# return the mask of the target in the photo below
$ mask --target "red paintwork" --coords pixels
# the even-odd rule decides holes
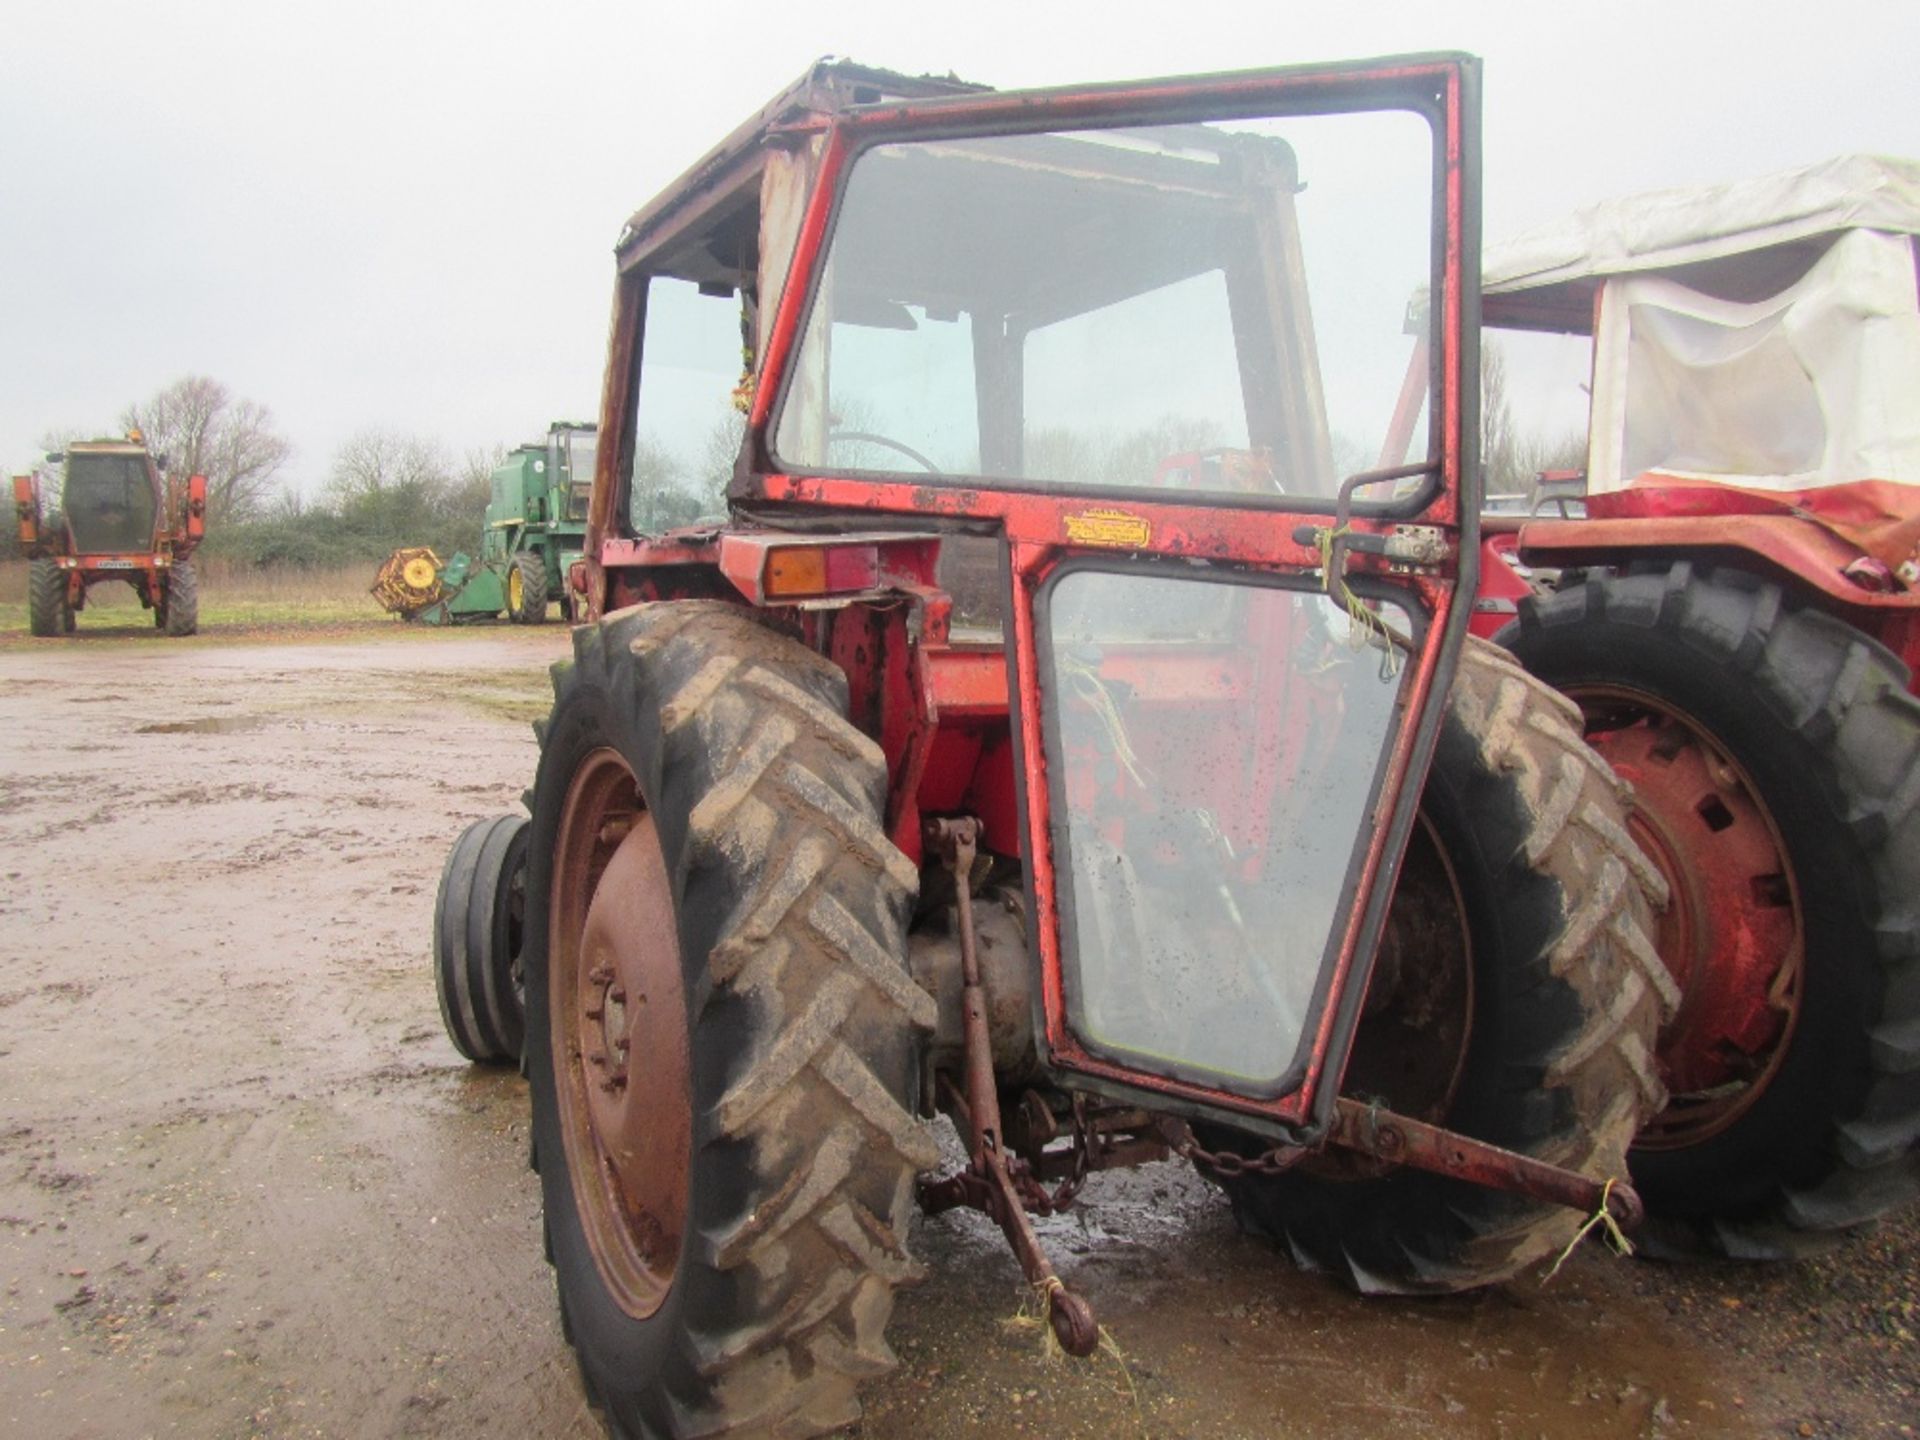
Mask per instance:
[[[1047,1058],[1058,1069],[1305,1132],[1327,1122],[1365,969],[1358,951],[1363,916],[1378,914],[1399,858],[1388,834],[1409,817],[1418,787],[1416,721],[1440,701],[1456,584],[1477,566],[1476,514],[1458,503],[1464,465],[1461,392],[1470,176],[1461,62],[1438,60],[1024,93],[977,93],[808,114],[770,126],[768,136],[824,133],[813,185],[761,360],[731,500],[756,514],[837,519],[870,545],[887,517],[993,533],[1007,548],[1011,566],[1010,655],[999,648],[951,643],[949,597],[932,582],[937,543],[914,535],[881,543],[882,555],[919,551],[886,575],[887,599],[822,608],[782,607],[764,596],[767,552],[802,536],[743,524],[641,540],[619,537],[613,468],[632,390],[645,292],[626,275],[618,288],[603,405],[601,463],[588,525],[586,575],[590,614],[645,600],[713,596],[752,603],[834,659],[847,674],[851,717],[881,744],[888,766],[887,826],[894,843],[919,860],[924,816],[964,812],[978,817],[986,850],[1024,859],[1031,877]],[[1046,769],[1032,600],[1051,573],[1070,557],[1107,554],[1203,560],[1261,574],[1317,572],[1320,551],[1294,536],[1301,524],[1329,524],[1331,499],[1316,510],[1184,502],[1164,494],[1091,495],[893,479],[779,473],[771,461],[767,434],[793,356],[845,173],[856,148],[888,138],[1001,129],[1070,129],[1080,125],[1403,103],[1417,92],[1442,95],[1442,311],[1437,321],[1441,494],[1419,518],[1453,542],[1446,562],[1418,575],[1391,572],[1380,558],[1353,553],[1348,571],[1400,589],[1408,610],[1425,613],[1434,641],[1421,647],[1401,690],[1404,717],[1390,745],[1377,811],[1302,1085],[1269,1103],[1131,1070],[1088,1054],[1067,1028]],[[1264,701],[1283,666],[1261,666],[1257,636],[1228,665],[1155,666],[1155,690],[1171,705],[1257,692]],[[1086,541],[1088,511],[1119,512],[1131,536],[1115,551]],[[1259,717],[1278,734],[1316,698],[1303,681]],[[674,234],[672,215],[649,210],[647,241],[623,253],[623,266],[639,270],[654,233]],[[1208,796],[1227,814],[1256,810],[1255,796]],[[1392,527],[1361,517],[1354,532],[1384,534]],[[1241,831],[1260,840],[1257,823],[1240,813]]]
[[[22,547],[29,547],[37,543],[39,538],[36,491],[33,477],[29,475],[17,475],[12,478],[12,491],[15,508],[18,539]]]
[[[183,532],[188,550],[204,536],[208,483],[205,475],[193,475],[188,477]]]
[[[1795,491],[1770,491],[1719,483],[1703,483],[1653,472],[1639,477],[1626,489],[1590,495],[1586,513],[1597,519],[1712,517],[1756,515],[1795,516],[1827,531],[1893,569],[1920,556],[1920,487],[1881,480],[1863,480]]]
[[[1509,561],[1518,558],[1518,529],[1497,529],[1483,520],[1481,560],[1470,632],[1488,640],[1517,616],[1518,601],[1535,592],[1530,581],[1515,570]]]
[[[1702,744],[1683,723],[1658,711],[1636,710],[1631,724],[1588,730],[1588,740],[1635,789],[1636,805],[1629,829],[1668,880],[1672,899],[1658,920],[1657,949],[1681,990],[1682,1005],[1661,1033],[1659,1049],[1663,1080],[1675,1095],[1698,1095],[1753,1078],[1785,1038],[1800,966],[1801,942],[1790,868],[1768,818],[1745,783],[1730,784],[1725,758]],[[1579,694],[1591,715],[1604,714],[1605,697]]]

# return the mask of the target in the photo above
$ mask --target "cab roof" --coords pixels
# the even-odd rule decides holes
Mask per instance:
[[[1487,325],[1584,333],[1591,328],[1593,297],[1606,277],[1662,271],[1729,300],[1757,299],[1778,292],[1803,274],[1841,232],[1858,229],[1920,235],[1920,160],[1848,154],[1812,165],[1713,186],[1666,189],[1604,201],[1487,249],[1483,258],[1483,315]]]
[[[963,81],[954,76],[910,75],[826,57],[818,61],[640,209],[626,223],[616,244],[616,252],[624,258],[674,228],[681,215],[715,194],[735,191],[758,167],[777,130],[832,116],[857,105],[981,92],[993,88]]]

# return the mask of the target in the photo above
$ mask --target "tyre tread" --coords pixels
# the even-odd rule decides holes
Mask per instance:
[[[1477,753],[1478,797],[1493,810],[1497,790],[1520,817],[1495,886],[1527,891],[1553,918],[1536,952],[1515,957],[1527,972],[1514,977],[1516,989],[1541,996],[1571,994],[1579,1023],[1543,1053],[1531,1053],[1518,1035],[1496,1059],[1505,1104],[1527,1135],[1488,1138],[1596,1177],[1624,1176],[1626,1151],[1639,1124],[1665,1101],[1649,1047],[1674,993],[1645,934],[1651,911],[1647,866],[1621,823],[1622,788],[1608,767],[1594,764],[1571,720],[1570,704],[1484,642],[1469,641],[1456,674],[1448,729]],[[1303,1268],[1325,1270],[1365,1293],[1442,1293],[1504,1281],[1565,1246],[1582,1221],[1572,1211],[1466,1186],[1395,1199],[1384,1188],[1410,1178],[1403,1172],[1380,1181],[1343,1182],[1300,1178],[1313,1189],[1287,1190],[1286,1181],[1228,1184],[1242,1227],[1276,1240]]]
[[[747,1301],[733,1313],[695,1316],[677,1341],[678,1367],[647,1392],[622,1391],[635,1377],[601,1375],[602,1402],[635,1432],[686,1437],[726,1434],[810,1435],[841,1427],[859,1415],[855,1386],[896,1363],[883,1335],[895,1289],[921,1277],[905,1246],[914,1173],[937,1164],[937,1148],[911,1109],[913,1035],[932,1029],[934,1003],[906,974],[904,930],[919,876],[877,823],[887,775],[882,753],[846,719],[846,679],[837,667],[728,603],[682,602],[634,607],[574,631],[575,665],[556,668],[555,735],[568,694],[588,677],[654,737],[655,758],[635,770],[655,810],[675,887],[721,897],[698,941],[708,960],[689,997],[694,1062],[724,1046],[731,1059],[714,1101],[695,1114],[695,1159],[747,1156],[726,1215],[691,1216],[677,1285],[704,1290],[688,1266],[726,1276]],[[584,1371],[596,1362],[576,1341]]]
[[[1797,605],[1781,585],[1730,567],[1710,569],[1685,562],[1625,574],[1597,573],[1567,590],[1521,600],[1518,619],[1498,639],[1526,654],[1545,653],[1554,632],[1604,619],[1616,622],[1649,606],[1683,642],[1729,668],[1749,686],[1754,702],[1776,717],[1817,757],[1831,818],[1861,849],[1859,870],[1873,893],[1872,912],[1866,916],[1881,976],[1861,1032],[1863,1063],[1873,1072],[1855,1112],[1832,1108],[1825,1172],[1807,1183],[1779,1183],[1763,1202],[1697,1221],[1670,1219],[1658,1227],[1660,1252],[1775,1256],[1827,1248],[1829,1237],[1816,1233],[1855,1226],[1877,1213],[1860,1195],[1881,1196],[1883,1209],[1920,1193],[1920,1094],[1903,1082],[1920,1061],[1920,985],[1897,984],[1896,970],[1920,949],[1910,897],[1920,893],[1920,700],[1908,692],[1909,670],[1892,651],[1834,615]],[[1875,1182],[1861,1191],[1854,1183],[1864,1171],[1875,1171]]]

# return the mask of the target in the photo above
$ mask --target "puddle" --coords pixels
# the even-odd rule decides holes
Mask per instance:
[[[137,727],[137,734],[212,734],[246,732],[264,728],[269,722],[268,717],[259,715],[205,717],[193,720],[156,723]]]

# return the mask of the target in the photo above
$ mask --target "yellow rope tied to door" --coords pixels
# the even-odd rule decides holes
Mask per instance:
[[[1363,649],[1370,640],[1376,640],[1383,652],[1381,671],[1383,679],[1390,679],[1398,674],[1402,661],[1395,635],[1378,614],[1347,585],[1342,576],[1339,587],[1350,623],[1348,645],[1355,650]],[[1317,541],[1323,589],[1331,599],[1335,593],[1335,576],[1332,551],[1336,540],[1352,533],[1350,525],[1317,529]]]

